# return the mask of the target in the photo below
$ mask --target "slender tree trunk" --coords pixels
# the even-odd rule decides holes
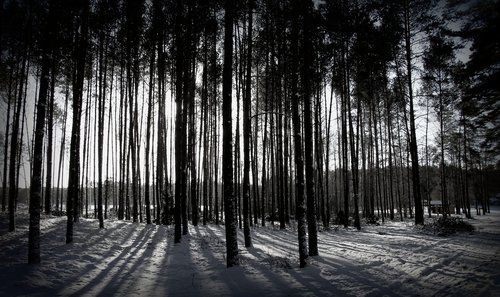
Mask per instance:
[[[347,106],[348,101],[350,100],[349,95],[346,88],[347,84],[346,63],[346,49],[343,48],[342,51],[342,88],[340,96],[341,98],[341,141],[342,163],[343,185],[342,189],[343,191],[344,212],[342,218],[344,227],[347,228],[349,224],[349,188],[348,145],[347,116],[350,111]]]
[[[224,41],[224,57],[223,80],[223,142],[223,170],[224,192],[224,207],[225,219],[226,241],[227,267],[239,266],[236,213],[235,203],[235,199],[233,191],[233,179],[232,156],[233,147],[232,144],[232,94],[232,74],[233,52],[233,26],[234,0],[225,0],[225,11],[224,26],[225,30]]]
[[[428,143],[429,121],[429,99],[427,99],[426,106],[426,118],[425,139],[425,149],[426,171],[426,193],[427,203],[428,215],[430,219],[431,217],[431,202],[430,175],[430,167],[429,160],[430,158],[428,149],[429,147]]]
[[[245,247],[249,247],[252,245],[250,231],[249,207],[250,201],[250,146],[251,124],[251,78],[252,46],[253,9],[253,1],[249,1],[248,6],[248,26],[247,43],[248,49],[247,53],[246,78],[245,98],[243,104],[243,130],[244,162],[243,185],[243,213],[244,235]]]
[[[188,172],[189,166],[187,154],[189,149],[188,136],[190,139],[190,134],[188,130],[191,100],[194,100],[194,90],[192,86],[192,81],[195,74],[193,63],[195,55],[195,50],[193,46],[193,9],[193,1],[187,1],[187,15],[185,19],[185,29],[186,33],[183,37],[184,41],[183,68],[183,81],[182,92],[183,108],[181,132],[181,144],[182,150],[180,151],[181,171],[180,181],[181,209],[182,235],[188,234]]]
[[[154,83],[155,55],[156,49],[154,45],[153,45],[151,50],[150,67],[149,89],[148,100],[148,104],[146,128],[147,129],[146,136],[145,159],[145,194],[146,216],[146,223],[151,225],[151,213],[150,190],[150,163],[149,158],[151,142],[152,111],[154,102],[153,103]]]
[[[196,112],[195,108],[195,79],[196,73],[194,64],[193,62],[192,73],[190,80],[189,117],[189,144],[188,151],[191,153],[188,153],[189,157],[189,165],[191,177],[190,186],[191,214],[192,212],[192,222],[194,226],[198,225],[199,218],[199,214],[197,196],[197,187],[196,154],[196,148],[195,150],[196,142],[196,125],[195,116]],[[187,219],[186,217],[184,229],[186,235],[187,233]]]
[[[61,188],[61,183],[65,183],[64,180],[61,182],[61,172],[63,167],[65,156],[64,151],[65,153],[66,133],[67,111],[68,103],[70,94],[69,89],[69,82],[66,82],[66,90],[65,99],[63,127],[63,131],[61,139],[58,170],[57,188],[56,201],[56,211],[60,211],[62,208],[62,201],[64,196],[64,192]]]
[[[333,106],[333,93],[334,95],[333,80],[330,92],[330,98],[328,110],[327,126],[326,131],[326,150],[325,159],[326,171],[325,175],[326,185],[326,207],[325,211],[326,213],[325,228],[328,228],[330,223],[330,186],[329,188],[330,182],[330,141],[331,125]]]
[[[182,34],[184,21],[183,0],[177,0],[177,10],[175,34],[176,57],[176,63],[175,67],[176,75],[175,91],[176,101],[175,145],[176,169],[175,175],[176,179],[175,194],[175,204],[174,219],[175,227],[174,242],[179,244],[182,234],[181,223],[181,205],[183,196],[182,193],[182,182],[184,165],[182,159],[183,141],[186,135],[182,134],[184,125],[183,116],[183,67],[184,59],[183,55],[184,47],[184,37]]]
[[[42,182],[43,154],[43,147],[44,129],[46,118],[46,112],[47,98],[50,80],[49,76],[51,65],[52,67],[52,86],[54,86],[55,74],[55,65],[52,60],[53,58],[49,52],[53,42],[53,35],[52,31],[54,27],[55,18],[54,14],[54,1],[51,1],[47,27],[45,29],[44,40],[42,44],[42,63],[38,101],[36,112],[37,115],[35,129],[33,157],[34,157],[30,191],[29,210],[30,215],[29,224],[28,253],[28,264],[36,264],[40,263],[40,218],[41,204]],[[53,102],[49,102],[49,105],[53,107]],[[53,93],[50,100],[53,101]]]
[[[349,140],[351,156],[351,169],[353,189],[354,211],[354,226],[359,230],[361,229],[359,213],[359,181],[358,158],[358,150],[356,147],[358,146],[359,124],[359,117],[361,113],[361,105],[358,97],[357,100],[358,104],[357,105],[358,120],[357,121],[357,132],[355,137],[354,132],[352,114],[351,101],[348,95],[347,102],[347,106],[349,130]],[[349,76],[347,73],[346,78],[346,94],[350,94],[349,80]],[[348,216],[347,212],[345,216]],[[348,62],[345,63],[348,65]]]
[[[268,114],[268,113],[265,114],[264,127],[264,132],[262,144],[262,171],[261,176],[262,174],[261,187],[261,225],[265,227],[265,204],[266,198],[267,192],[266,194],[267,186],[266,188],[267,181],[266,172],[267,174],[266,161],[266,156],[267,136]]]
[[[21,62],[21,66],[19,84],[19,90],[17,96],[17,101],[15,104],[15,110],[12,128],[11,142],[9,166],[9,206],[8,204],[9,212],[9,232],[15,231],[16,226],[15,219],[18,191],[16,177],[16,164],[19,146],[19,125],[21,114],[22,100],[24,92],[24,85],[26,72],[26,68],[28,56],[28,46],[27,42],[24,46],[23,57]]]
[[[447,196],[446,173],[444,154],[444,145],[445,147],[444,140],[444,115],[443,117],[444,110],[443,101],[443,97],[441,89],[441,84],[439,84],[439,114],[440,136],[440,161],[441,191],[441,195],[442,209],[443,217],[446,218],[449,210],[448,205]]]
[[[105,39],[103,29],[101,28],[100,36],[99,41],[99,59],[98,63],[99,67],[98,82],[98,107],[96,117],[97,115],[98,129],[98,134],[97,138],[98,148],[97,155],[98,153],[98,163],[97,167],[98,173],[98,191],[97,208],[99,224],[99,228],[104,228],[103,207],[102,208],[103,198],[103,180],[102,176],[103,166],[103,154],[104,146],[103,148],[104,132],[104,121],[106,82],[106,72],[104,60],[105,53],[104,50],[104,45]]]
[[[258,116],[254,115],[254,134],[253,141],[251,142],[253,150],[253,166],[252,170],[253,176],[253,181],[254,203],[254,224],[256,225],[258,224],[259,212],[260,208],[259,207],[259,198],[258,175],[258,139],[259,125]],[[255,93],[256,99],[255,110],[255,114],[258,114],[259,108],[258,109],[259,104],[258,91],[258,85],[257,83]],[[257,75],[257,82],[258,80],[258,69],[256,69]]]
[[[324,156],[323,151],[323,146],[321,124],[321,95],[317,94],[315,102],[315,140],[315,152],[317,171],[317,177],[318,185],[317,189],[319,198],[320,200],[318,204],[319,208],[318,211],[321,215],[321,218],[324,228],[327,224],[326,219],[326,215],[325,208],[326,210],[325,199],[324,181],[323,168],[323,160]]]
[[[313,67],[312,63],[313,51],[313,47],[311,39],[308,35],[312,33],[312,22],[311,17],[313,3],[309,1],[305,1],[302,11],[304,20],[303,28],[304,32],[303,43],[303,64],[302,83],[304,106],[304,146],[306,183],[307,201],[307,213],[308,233],[309,255],[314,256],[318,255],[317,236],[316,207],[316,201],[314,175],[313,142],[313,134],[311,108],[312,86]]]
[[[67,222],[66,243],[73,243],[73,235],[74,203],[78,197],[78,187],[80,163],[80,149],[80,138],[81,106],[83,91],[85,65],[87,49],[89,4],[89,0],[83,0],[81,10],[82,11],[80,29],[76,39],[79,43],[75,45],[75,50],[76,68],[74,72],[75,78],[73,89],[73,119],[71,140],[70,153],[70,163],[68,187],[67,206]]]
[[[415,224],[424,225],[424,218],[421,200],[420,183],[419,163],[418,156],[418,149],[416,135],[415,116],[413,98],[412,64],[411,49],[409,5],[409,0],[405,0],[404,4],[405,34],[405,46],[406,52],[407,74],[409,105],[410,121],[410,151],[412,162],[413,190],[415,209]]]
[[[464,137],[463,141],[464,145],[464,164],[465,170],[464,175],[464,185],[465,201],[465,205],[467,216],[468,219],[472,218],[471,213],[470,199],[469,190],[469,174],[468,159],[467,154],[468,148],[467,143],[468,145],[467,130],[467,123],[464,116],[463,123],[464,121],[463,128],[464,132],[463,133]]]
[[[393,173],[393,163],[392,140],[392,118],[390,112],[391,114],[391,106],[390,102],[387,102],[387,126],[388,148],[388,156],[389,178],[389,188],[390,210],[390,219],[394,221],[394,210],[395,208],[393,190],[393,180],[394,182]]]
[[[50,96],[48,104],[48,117],[47,122],[48,142],[46,152],[47,156],[46,175],[45,198],[45,202],[44,209],[46,214],[51,214],[52,178],[52,165],[53,143],[53,125],[54,117],[53,119],[54,105],[54,99],[55,85],[56,75],[55,66],[53,63],[51,66],[51,81],[50,90],[51,88]],[[43,86],[40,84],[40,88]],[[54,55],[54,53],[51,54]]]
[[[2,212],[6,212],[7,198],[6,200],[7,194],[7,184],[8,176],[7,178],[8,170],[7,172],[9,162],[7,162],[8,156],[9,139],[10,121],[11,107],[12,97],[14,65],[11,65],[11,69],[9,77],[8,93],[7,98],[7,110],[6,125],[5,132],[4,155],[3,179],[2,184]],[[3,10],[3,7],[0,9]]]
[[[306,260],[308,256],[307,244],[306,221],[306,205],[304,189],[305,178],[304,177],[304,163],[302,145],[301,123],[299,109],[298,82],[298,71],[299,67],[298,62],[299,58],[298,53],[299,34],[298,19],[301,8],[298,0],[293,2],[294,5],[292,19],[292,42],[291,46],[292,62],[291,89],[292,101],[291,99],[292,108],[294,139],[295,162],[296,198],[296,216],[298,224],[298,232],[299,254],[300,267],[304,268],[307,264]]]

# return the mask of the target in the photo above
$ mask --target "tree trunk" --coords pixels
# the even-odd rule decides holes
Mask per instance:
[[[21,114],[22,100],[24,92],[24,87],[27,61],[28,57],[28,44],[26,43],[24,47],[21,70],[19,81],[19,90],[17,96],[17,101],[15,104],[15,110],[12,128],[11,142],[9,166],[9,199],[8,203],[9,213],[9,232],[14,232],[16,227],[15,220],[15,216],[17,201],[18,191],[16,177],[16,164],[19,146],[19,125]]]
[[[9,139],[10,119],[12,96],[12,89],[13,79],[14,65],[11,65],[11,69],[9,77],[8,93],[7,98],[7,110],[6,125],[5,132],[4,155],[4,160],[2,188],[2,212],[6,212],[6,208],[7,200],[6,202],[7,195],[8,165],[9,163],[7,162],[8,156]]]
[[[33,169],[31,178],[30,189],[29,211],[30,215],[29,224],[28,253],[28,264],[36,264],[40,263],[40,218],[41,204],[42,182],[43,154],[43,147],[44,129],[46,118],[46,113],[47,97],[49,86],[49,72],[52,65],[52,87],[55,83],[55,65],[52,60],[53,56],[49,53],[51,47],[53,43],[54,32],[52,32],[55,24],[54,7],[54,1],[51,1],[49,10],[48,23],[45,28],[44,39],[42,46],[42,62],[39,93],[36,114],[36,122],[34,134]],[[49,109],[53,107],[53,94],[52,92],[49,104]]]
[[[51,75],[51,83],[50,90],[51,88],[50,96],[48,104],[48,116],[47,123],[48,141],[46,150],[47,160],[46,170],[46,174],[45,201],[44,209],[46,214],[51,214],[52,178],[52,164],[53,142],[53,126],[54,98],[56,74],[54,63],[51,67],[52,68]],[[43,86],[40,84],[40,88]],[[51,53],[54,55],[54,52]]]
[[[175,192],[175,200],[174,221],[175,227],[174,240],[175,244],[180,242],[182,234],[181,223],[182,177],[183,163],[182,161],[183,139],[187,136],[182,134],[183,131],[182,126],[184,125],[183,120],[183,98],[182,94],[183,90],[183,62],[183,55],[184,47],[183,42],[184,36],[182,36],[184,18],[183,5],[182,0],[177,0],[177,9],[175,35],[176,57],[176,64],[175,68],[176,74],[175,80],[176,112],[175,135],[175,147],[176,167],[175,175],[176,179]]]
[[[224,41],[224,57],[223,80],[223,138],[222,142],[223,146],[223,171],[224,193],[224,205],[225,221],[226,239],[227,267],[239,266],[237,234],[237,229],[235,201],[233,190],[233,179],[232,156],[233,149],[232,142],[232,87],[233,40],[233,28],[234,0],[225,0],[225,11],[224,26],[225,30]]]
[[[302,11],[304,19],[303,38],[303,64],[302,83],[304,107],[304,146],[306,183],[307,201],[307,213],[308,233],[309,255],[314,256],[318,255],[317,236],[316,207],[316,203],[314,175],[313,142],[313,132],[311,108],[313,65],[312,66],[313,48],[311,39],[308,35],[312,33],[312,23],[311,16],[313,3],[309,1],[305,1]]]
[[[424,225],[424,218],[421,200],[420,183],[419,163],[418,156],[418,149],[416,137],[415,116],[413,99],[412,80],[412,68],[411,47],[409,5],[409,0],[405,0],[404,4],[405,34],[405,44],[407,68],[407,76],[410,120],[410,151],[412,163],[413,186],[413,190],[415,209],[415,224]]]
[[[150,52],[150,66],[149,68],[150,72],[149,83],[148,106],[146,124],[146,133],[145,160],[145,192],[146,220],[146,224],[151,224],[151,213],[150,190],[150,161],[149,157],[151,144],[151,134],[152,118],[152,114],[154,95],[153,96],[154,90],[155,63],[154,63],[156,56],[156,50],[154,40]],[[154,25],[153,37],[157,34],[156,29],[156,22]],[[155,7],[154,14],[158,13],[158,7]],[[154,5],[158,5],[158,1],[155,1]],[[156,14],[154,18],[157,18]]]
[[[75,78],[73,89],[73,119],[71,140],[70,153],[70,160],[67,203],[67,222],[66,243],[73,243],[73,237],[74,201],[79,198],[78,191],[79,191],[78,187],[80,163],[80,149],[79,151],[80,143],[81,105],[83,92],[84,76],[87,48],[88,28],[89,0],[83,0],[81,10],[82,11],[80,28],[75,40],[79,41],[75,46],[75,50],[76,68],[74,72]]]
[[[106,72],[104,60],[105,53],[104,52],[105,33],[103,32],[103,28],[100,29],[99,46],[99,54],[98,63],[99,67],[98,82],[98,107],[97,111],[98,133],[97,139],[98,145],[98,163],[97,167],[98,173],[98,193],[97,210],[98,214],[99,228],[104,228],[103,207],[102,208],[103,198],[103,180],[102,175],[103,167],[103,154],[104,146],[103,148],[104,132],[104,120],[106,84]]]
[[[247,52],[246,79],[245,98],[243,104],[243,135],[244,157],[243,190],[243,215],[244,235],[245,247],[249,247],[253,244],[251,242],[249,213],[250,201],[250,146],[251,124],[251,77],[252,45],[253,9],[253,1],[250,0],[248,4],[248,25],[247,44],[248,48]]]
[[[300,267],[304,268],[307,264],[306,260],[308,256],[307,244],[306,221],[306,208],[304,188],[304,163],[302,145],[301,123],[299,111],[298,80],[298,62],[299,58],[298,53],[299,34],[298,19],[301,8],[298,0],[296,0],[292,9],[293,13],[292,20],[292,28],[291,51],[292,57],[291,94],[292,98],[291,102],[292,106],[292,113],[294,137],[295,165],[296,195],[296,216],[298,224],[298,233],[299,255]]]

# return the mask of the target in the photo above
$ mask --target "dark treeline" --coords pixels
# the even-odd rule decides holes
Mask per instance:
[[[29,208],[30,214],[29,263],[39,263],[40,212],[68,215],[66,241],[73,241],[73,225],[83,216],[97,218],[102,229],[109,217],[137,222],[175,225],[176,243],[189,231],[188,224],[226,224],[227,266],[238,265],[237,231],[243,228],[246,248],[251,246],[251,227],[279,224],[281,230],[294,223],[298,228],[300,264],[305,267],[307,255],[317,255],[317,231],[335,224],[360,228],[362,222],[411,219],[423,225],[425,215],[432,216],[430,205],[439,205],[442,216],[460,212],[470,219],[474,206],[478,215],[489,211],[488,197],[498,189],[489,182],[499,167],[499,39],[498,30],[500,7],[499,1],[363,1],[249,0],[245,1],[151,0],[51,0],[37,1],[1,0],[0,85],[5,127],[2,132],[2,211],[9,213],[10,231],[14,231],[21,172],[30,188]]]

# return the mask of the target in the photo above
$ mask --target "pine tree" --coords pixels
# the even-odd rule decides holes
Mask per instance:
[[[248,247],[252,246],[250,232],[250,220],[249,216],[250,200],[250,146],[251,124],[251,74],[252,70],[251,66],[252,58],[252,37],[253,15],[253,0],[248,0],[248,23],[247,46],[248,46],[247,55],[245,96],[243,104],[243,114],[244,160],[243,193],[243,217],[245,246]]]
[[[303,15],[303,50],[302,54],[303,58],[302,73],[301,79],[302,81],[302,88],[304,107],[304,144],[305,164],[307,203],[307,217],[308,229],[309,255],[314,256],[318,255],[317,238],[316,203],[314,176],[313,141],[313,132],[311,111],[312,83],[313,72],[312,67],[313,47],[310,35],[313,33],[312,22],[312,11],[313,3],[305,0],[301,7]]]
[[[75,55],[75,64],[73,92],[73,120],[71,136],[69,172],[67,203],[66,209],[67,213],[67,222],[66,243],[73,243],[73,219],[79,214],[75,214],[75,206],[79,196],[80,156],[80,135],[83,88],[84,82],[84,76],[86,59],[88,42],[88,28],[89,4],[89,0],[79,0],[78,5],[80,13],[79,18],[80,20],[76,34],[76,44],[74,45]]]
[[[56,32],[54,32],[56,19],[55,12],[55,5],[60,4],[55,0],[49,2],[49,12],[47,18],[47,22],[41,43],[41,50],[42,54],[41,69],[40,84],[36,115],[37,115],[35,129],[33,156],[34,158],[32,175],[31,180],[29,210],[30,214],[29,229],[28,252],[28,263],[33,264],[40,263],[40,211],[42,188],[43,147],[43,144],[46,109],[50,78],[50,73],[52,70],[52,83],[54,83],[55,76],[54,74],[55,70],[53,60],[55,37]]]
[[[293,0],[292,15],[292,25],[291,48],[292,59],[291,86],[291,100],[292,108],[295,158],[296,206],[296,214],[298,226],[299,259],[301,268],[305,267],[307,263],[306,260],[308,256],[307,244],[306,221],[306,211],[304,187],[305,180],[304,177],[304,168],[303,149],[301,127],[301,123],[299,111],[298,78],[298,72],[299,58],[298,54],[299,40],[299,16],[301,7],[299,2],[300,0]]]
[[[222,169],[224,192],[224,205],[226,240],[227,267],[239,266],[237,234],[236,203],[233,188],[233,173],[232,154],[233,150],[232,139],[232,74],[233,52],[233,33],[234,11],[234,0],[225,0],[225,4],[224,27],[225,31],[224,36],[224,55],[222,107],[223,111],[222,117],[223,135],[222,143],[223,147],[223,165]]]

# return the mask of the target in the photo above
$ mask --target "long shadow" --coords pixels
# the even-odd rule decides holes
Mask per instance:
[[[369,271],[370,265],[357,265],[347,260],[337,258],[333,261],[317,255],[314,260],[322,264],[327,267],[326,271],[322,271],[323,274],[330,274],[330,276],[337,276],[336,279],[348,284],[354,284],[361,287],[362,291],[367,292],[371,292],[373,296],[381,295],[390,296],[412,295],[411,291],[400,292],[401,285],[396,284],[399,281],[404,280],[404,273],[400,272],[397,273],[396,278],[384,278],[384,276],[388,277],[389,271]],[[407,278],[414,278],[408,275],[407,275]],[[357,295],[354,291],[352,294]],[[345,295],[347,292],[343,291]],[[349,289],[352,286],[348,286]],[[399,288],[395,288],[397,285]]]
[[[221,237],[207,226],[202,226],[194,227],[190,226],[190,235],[182,237],[181,243],[177,244],[173,244],[171,240],[168,244],[168,255],[163,260],[161,275],[164,276],[167,285],[165,295],[170,296],[246,296],[250,290],[245,290],[252,282],[247,276],[243,267],[236,267],[228,269],[225,266],[225,245]]]
[[[224,227],[210,226],[190,227],[190,235],[183,237],[181,244],[173,244],[171,229],[164,227],[142,226],[142,230],[135,225],[118,221],[105,230],[94,230],[88,221],[76,228],[78,246],[64,245],[51,245],[52,249],[46,251],[42,250],[43,261],[61,269],[72,268],[76,273],[61,274],[62,278],[53,282],[51,287],[24,287],[19,289],[19,294],[66,295],[72,293],[77,296],[91,294],[125,295],[133,293],[145,280],[151,283],[147,290],[155,295],[195,296],[210,295],[224,295],[253,296],[264,291],[264,295],[283,296],[293,295],[340,296],[366,294],[370,296],[385,295],[446,294],[445,289],[461,295],[460,288],[473,277],[476,284],[495,282],[495,274],[481,282],[478,274],[458,273],[449,264],[459,260],[473,270],[486,261],[498,263],[494,257],[500,239],[495,238],[496,234],[459,236],[447,239],[445,247],[441,237],[408,236],[400,232],[391,233],[395,238],[393,243],[386,240],[381,242],[370,232],[346,239],[340,234],[325,232],[320,243],[320,256],[310,258],[310,265],[304,269],[298,269],[298,261],[292,261],[293,268],[276,267],[265,261],[277,254],[284,258],[297,254],[297,244],[288,231],[283,232],[262,228],[252,234],[256,247],[244,248],[240,231],[238,235],[242,264],[240,268],[225,269]],[[0,265],[0,275],[24,273],[23,280],[48,271],[42,266],[33,269],[19,262],[27,257],[27,230],[23,229],[17,233],[0,237],[0,261],[9,265]],[[61,220],[42,230],[42,244],[57,237],[64,229],[65,220]],[[405,267],[379,262],[377,255],[384,259],[393,255],[392,260],[403,259],[405,251],[410,253],[403,264],[411,265],[412,271]],[[74,292],[69,292],[66,286],[88,276],[94,276]],[[426,265],[432,260],[418,261],[429,256],[429,249],[434,251],[432,258],[444,259],[426,271]],[[426,245],[397,246],[407,238],[411,241],[429,239]],[[102,244],[114,243],[119,246],[102,253]],[[192,278],[190,282],[181,283],[174,273]],[[0,285],[0,295],[12,295],[8,288]],[[89,265],[80,269],[78,261],[83,259]],[[255,265],[245,267],[245,261],[255,261]],[[92,257],[99,262],[92,265],[87,257]],[[77,255],[71,253],[73,248],[84,253]],[[16,249],[7,249],[2,247],[15,244]],[[439,287],[440,276],[447,280]],[[151,270],[153,263],[158,264],[157,271]],[[253,285],[255,289],[248,292],[243,290]],[[492,273],[494,268],[488,267],[485,272]],[[352,254],[339,253],[343,248]],[[130,241],[131,245],[121,246]],[[9,276],[1,282],[9,281]],[[178,290],[187,287],[185,292]],[[489,246],[491,250],[483,248]]]
[[[218,244],[216,250],[210,245],[208,249],[202,249],[204,257],[212,259],[218,263],[213,272],[217,272],[219,277],[225,281],[224,284],[229,292],[222,292],[225,294],[229,293],[232,296],[254,296],[257,288],[262,289],[262,285],[266,285],[260,281],[260,278],[255,277],[255,273],[248,268],[245,264],[243,249],[248,249],[244,247],[242,236],[238,236],[238,240],[240,259],[240,267],[226,268],[225,257],[226,250],[225,245],[225,241],[220,239],[222,237],[215,233],[212,227],[216,227],[222,236],[224,233],[224,227],[207,225],[202,228],[208,233],[210,238],[216,238]],[[214,253],[218,253],[221,255],[218,259]],[[213,296],[220,292],[211,292]],[[199,231],[198,232],[198,236],[203,236]],[[241,235],[240,231],[237,235]]]
[[[92,253],[92,251],[99,251],[101,242],[108,240],[113,240],[112,236],[117,233],[122,229],[130,225],[124,221],[108,229],[96,229],[87,225],[91,222],[80,222],[76,227],[75,241],[70,244],[65,244],[63,240],[59,245],[52,246],[53,248],[45,252],[42,255],[44,263],[51,263],[56,266],[58,270],[63,270],[67,272],[74,271],[69,279],[65,278],[54,280],[54,291],[61,291],[65,289],[68,283],[72,283],[80,281],[91,272],[100,269],[92,264],[87,264],[88,266],[84,268],[79,266],[83,263],[82,259],[88,262],[93,262],[99,264],[107,259],[116,256],[117,249],[109,249],[104,254]],[[122,240],[116,243],[122,244],[127,241],[136,228],[130,228]],[[84,252],[82,254],[75,254],[76,250]],[[90,235],[84,231],[91,231]],[[63,255],[63,261],[60,260]],[[93,240],[85,240],[89,238]],[[98,255],[97,259],[94,255]]]
[[[166,296],[198,296],[203,295],[203,291],[200,286],[195,280],[197,275],[198,263],[194,263],[193,258],[193,251],[191,251],[191,241],[196,240],[192,235],[194,227],[190,226],[189,235],[183,235],[179,243],[174,243],[173,237],[170,237],[167,243],[167,248],[165,260],[161,267],[161,274],[165,279],[166,286],[164,287]],[[190,282],[192,286],[188,286]]]
[[[325,296],[347,296],[346,292],[322,276],[319,268],[311,266],[304,268],[298,268],[298,261],[293,262],[294,267],[290,268],[279,268],[264,265],[259,263],[258,268],[260,272],[265,278],[270,279],[273,283],[278,284],[279,295],[289,296],[290,295],[304,295]],[[254,237],[257,242],[262,246],[271,246],[276,245],[276,241],[271,236],[270,230],[265,237]],[[257,248],[253,248],[248,250],[255,258],[264,260],[270,257],[264,250]],[[287,241],[290,245],[286,251],[291,254],[289,247],[295,245],[288,237]],[[278,235],[277,238],[282,237],[284,240],[284,237]],[[275,230],[276,234],[281,232]]]
[[[322,269],[327,271],[323,271],[318,267],[314,267],[313,263],[305,269],[312,273],[313,277],[307,276],[301,273],[301,270],[292,269],[288,271],[295,279],[299,283],[315,294],[322,295],[332,291],[334,295],[345,295],[350,293],[338,287],[342,284],[333,285],[328,285],[328,290],[318,286],[328,284],[330,281],[321,274],[337,275],[343,278],[347,278],[350,282],[363,284],[366,287],[364,291],[372,291],[390,295],[398,295],[398,292],[393,292],[387,287],[395,285],[382,277],[378,277],[374,275],[369,271],[362,271],[373,266],[369,263],[358,265],[352,263],[345,260],[339,259],[343,255],[339,255],[335,263],[328,260],[322,256],[312,257],[311,262],[317,261],[322,264]],[[369,251],[358,246],[345,244],[338,242],[333,246],[323,248],[322,252],[325,252],[325,249],[347,249],[352,252],[359,253],[365,253]],[[262,231],[266,236],[257,236],[262,242],[262,246],[272,246],[276,244],[270,230]],[[284,240],[284,236],[276,235],[280,240]],[[289,252],[289,247],[297,245],[293,243],[285,250]],[[378,254],[375,252],[371,251],[372,254]],[[289,236],[288,243],[291,243]],[[287,247],[282,243],[283,248]],[[332,252],[328,253],[333,256]],[[354,291],[353,295],[357,295]]]
[[[0,235],[0,240],[1,246],[8,246],[17,243],[21,240],[27,240],[28,236],[28,226],[20,226],[18,225],[15,232],[9,232],[1,236]],[[41,228],[41,238],[43,239],[48,236],[53,237],[51,233],[58,232],[59,226],[59,222],[54,224],[49,228]]]
[[[151,288],[151,292],[155,292],[155,295],[162,296],[166,296],[167,294],[160,290],[164,288],[161,285],[167,282],[166,278],[168,257],[169,251],[171,249],[172,241],[171,239],[172,231],[170,226],[159,225],[158,233],[162,233],[158,236],[162,237],[160,242],[155,243],[154,250],[160,255],[155,255],[156,258],[161,257],[156,265],[158,270],[156,272],[155,278],[152,284]],[[165,241],[165,246],[162,245]]]
[[[147,242],[143,239],[151,233],[151,228],[145,229],[144,227],[136,237],[132,245],[125,247],[120,254],[107,264],[107,267],[100,272],[89,282],[84,286],[77,291],[70,294],[77,296],[88,294],[89,291],[98,286],[102,283],[105,278],[111,275],[111,279],[109,283],[111,283],[117,279],[119,272],[123,272],[119,268],[126,266],[128,258],[132,256],[134,251],[137,251]],[[81,275],[92,272],[96,268],[92,267],[92,269],[84,271]],[[119,270],[112,274],[111,271],[115,269]],[[65,295],[64,289],[63,291],[59,292],[63,295]],[[124,263],[118,264],[121,260]]]
[[[147,267],[148,263],[152,256],[154,251],[154,247],[158,242],[161,242],[159,230],[149,224],[143,227],[148,230],[142,237],[143,239],[138,246],[134,248],[134,252],[136,252],[137,257],[133,258],[133,256],[128,259],[134,261],[131,267],[127,268],[127,271],[130,271],[129,275],[136,281],[127,283],[131,279],[126,275],[121,277],[117,274],[124,273],[124,271],[117,271],[101,290],[101,292],[131,292],[135,288],[139,288],[139,284],[136,284],[137,280],[144,277],[144,273]],[[147,236],[154,232],[153,236]],[[154,243],[154,245],[150,247],[150,243]]]
[[[280,282],[280,294],[285,295],[308,295],[312,294],[316,296],[345,296],[346,292],[342,290],[321,276],[321,271],[316,267],[310,266],[302,269],[298,268],[298,255],[297,260],[292,262],[294,267],[288,268],[278,268],[261,264],[259,266],[261,273],[270,279],[273,275],[273,282]],[[255,242],[262,246],[278,251],[286,257],[291,257],[295,251],[291,251],[289,247],[294,247],[298,254],[298,244],[292,240],[288,230],[283,231],[274,229],[260,228],[260,234],[256,232],[254,236]],[[248,250],[256,259],[264,259],[273,257],[260,248],[253,248]],[[290,280],[294,280],[295,284],[291,285]],[[289,258],[284,259],[289,261]]]

